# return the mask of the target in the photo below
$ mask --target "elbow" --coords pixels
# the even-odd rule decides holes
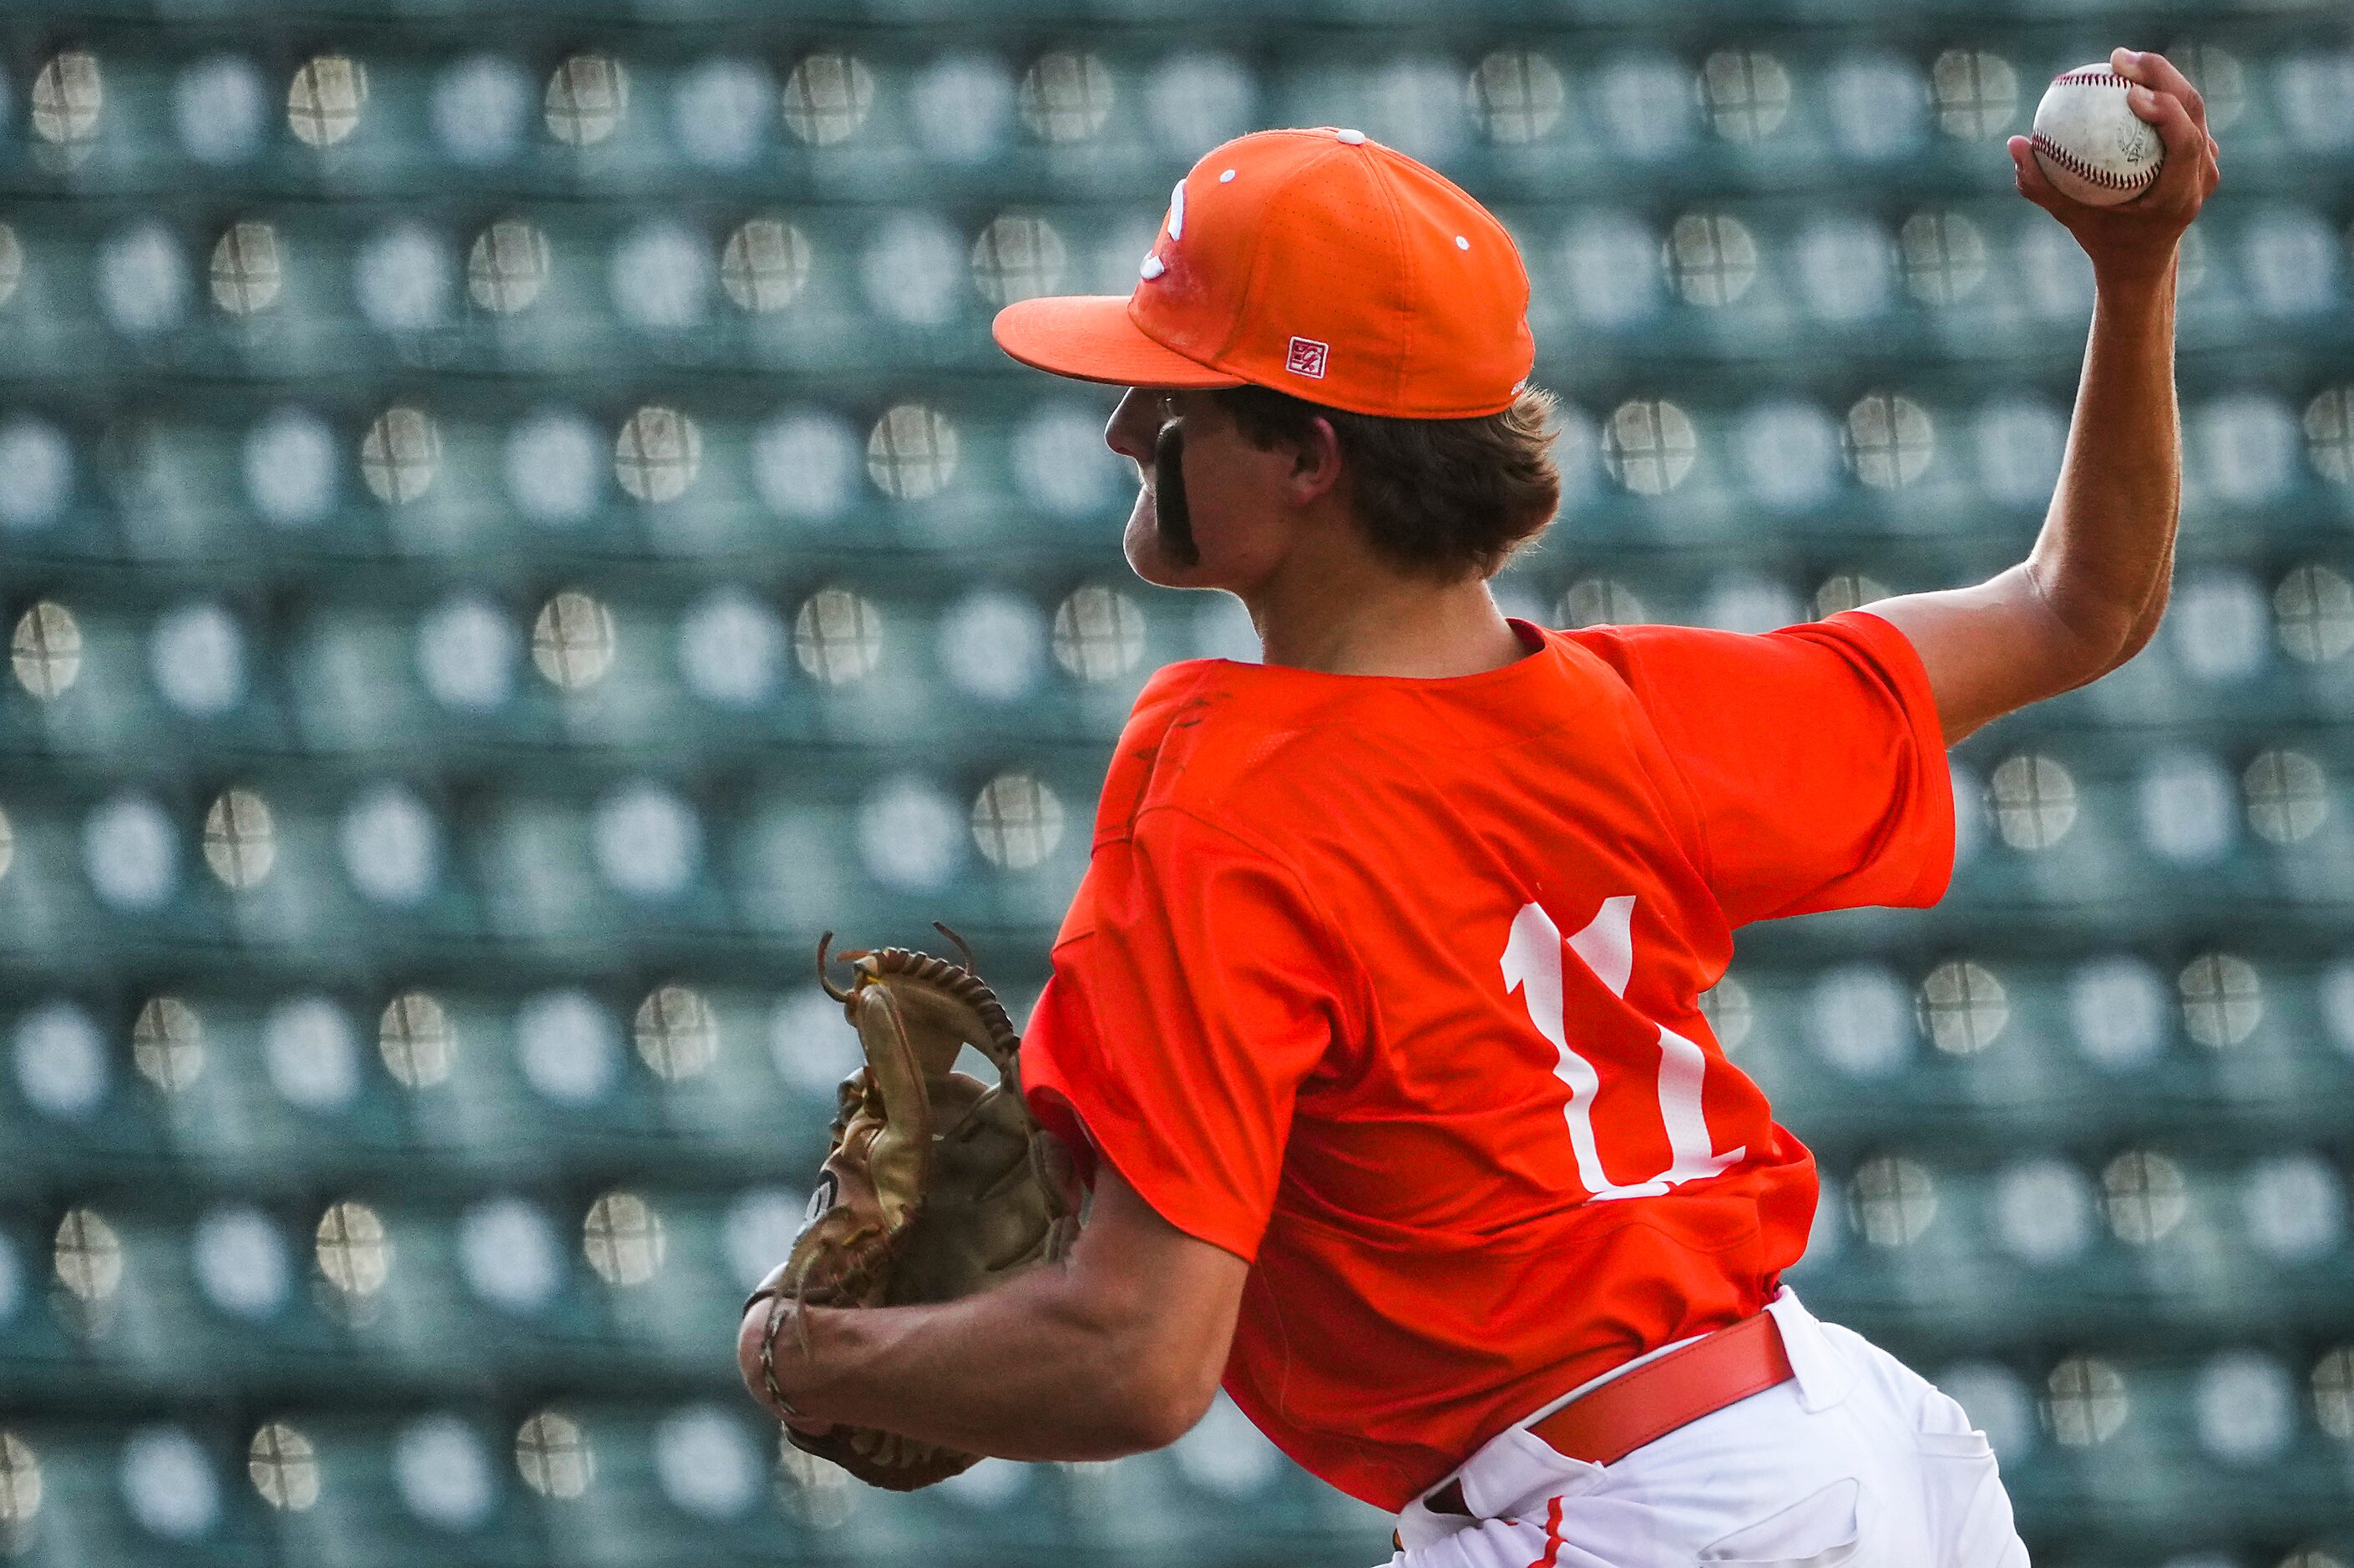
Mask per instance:
[[[2121,629],[2111,627],[2100,635],[2084,640],[2087,652],[2080,673],[2073,676],[2065,689],[2074,689],[2103,678],[2132,661],[2151,642],[2159,623],[2166,605],[2166,587],[2161,584],[2147,605]]]
[[[2025,577],[2042,611],[2043,665],[2055,677],[2054,691],[2071,690],[2100,678],[2132,659],[2151,640],[2166,604],[2166,584],[2158,583],[2147,600],[2140,604],[2058,590],[2030,563]]]
[[[1204,1370],[1188,1367],[1181,1374],[1163,1374],[1148,1380],[1148,1386],[1134,1403],[1138,1416],[1136,1434],[1142,1448],[1156,1449],[1175,1443],[1202,1421],[1213,1404],[1218,1385],[1218,1368]]]
[[[2103,676],[2128,661],[2147,641],[2155,622],[2146,628],[2137,614],[2109,608],[2101,612],[2082,611],[2065,619],[2068,646],[2066,659],[2072,684],[2080,684]]]
[[[1210,1409],[1227,1361],[1247,1264],[1239,1255],[1171,1228],[1115,1178],[1097,1191],[1095,1209],[1067,1268],[1052,1276],[1039,1298],[1049,1324],[1039,1344],[1065,1350],[1051,1382],[1068,1392],[1066,1434],[1091,1453],[1050,1457],[1109,1458],[1161,1448],[1189,1433]]]
[[[1140,1356],[1119,1378],[1108,1383],[1103,1437],[1109,1451],[1099,1457],[1108,1458],[1156,1450],[1174,1443],[1195,1426],[1208,1412],[1217,1389],[1216,1376],[1199,1376],[1193,1369],[1174,1370],[1164,1360],[1155,1366],[1153,1357]]]
[[[2091,678],[2095,679],[2105,676],[2129,662],[2147,647],[2155,630],[2154,624],[2147,628],[2137,628],[2124,639],[2115,652],[2097,667]]]
[[[2126,632],[2119,649],[2106,668],[2111,671],[2129,662],[2145,649],[2153,639],[2168,606],[2171,581],[2162,577],[2154,587],[2148,599]]]
[[[1091,1458],[1111,1458],[1163,1448],[1189,1432],[1206,1414],[1215,1395],[1225,1362],[1224,1336],[1204,1334],[1183,1314],[1168,1310],[1164,1303],[1140,1295],[1119,1304],[1121,1309],[1096,1314],[1075,1365],[1085,1368],[1083,1385],[1093,1393],[1087,1438]]]

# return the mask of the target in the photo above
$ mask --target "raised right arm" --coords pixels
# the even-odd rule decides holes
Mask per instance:
[[[2130,80],[2133,110],[2158,127],[2168,150],[2158,183],[2143,196],[2118,207],[2094,208],[2059,194],[2043,177],[2022,137],[2010,142],[2020,190],[2067,226],[2093,260],[2096,287],[2093,323],[2060,481],[2041,530],[2025,560],[1975,586],[1896,597],[1866,607],[1903,630],[1924,662],[1949,747],[1996,717],[2096,679],[2135,655],[2154,632],[2167,602],[2180,489],[2179,429],[2173,375],[2176,251],[2179,238],[2220,178],[2202,101],[2179,70],[2158,56],[2120,50],[2111,63]]]

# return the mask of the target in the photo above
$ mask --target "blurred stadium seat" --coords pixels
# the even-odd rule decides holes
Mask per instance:
[[[885,0],[807,16],[687,0],[632,10],[413,5],[382,14],[184,0],[0,20],[0,1552],[43,1568],[103,1563],[1371,1563],[1385,1524],[1299,1474],[1225,1404],[1172,1451],[1105,1466],[984,1466],[926,1496],[886,1498],[786,1448],[733,1385],[735,1303],[788,1242],[851,1047],[809,969],[817,933],[918,942],[936,917],[963,928],[1021,1012],[1082,863],[1108,748],[1140,683],[1169,660],[1255,652],[1238,612],[1136,584],[1118,553],[1127,476],[1098,440],[1109,398],[1015,369],[987,341],[991,310],[1048,291],[1127,291],[1172,178],[1216,141],[1264,123],[1351,123],[1432,160],[1496,206],[1527,255],[1543,382],[1563,397],[1564,521],[1498,583],[1509,609],[1558,626],[1665,620],[1756,630],[2000,567],[2032,536],[2059,466],[2092,280],[2064,233],[2015,199],[2002,152],[2049,75],[2119,42],[2168,45],[2206,90],[2230,181],[2185,251],[2180,293],[2186,477],[2180,567],[2165,634],[2114,678],[1993,727],[1956,752],[1962,862],[1943,906],[1755,929],[1708,1004],[1720,1037],[1820,1154],[1826,1198],[1799,1288],[1946,1381],[2002,1453],[2037,1561],[2064,1568],[2347,1568],[2354,1554],[2354,44],[2342,16],[2298,0],[2253,9],[1727,7],[1326,0],[1297,8]]]

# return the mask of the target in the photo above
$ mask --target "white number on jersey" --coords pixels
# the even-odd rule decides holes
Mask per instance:
[[[1592,1113],[1601,1088],[1599,1067],[1568,1043],[1564,1010],[1564,947],[1615,995],[1624,997],[1635,965],[1631,927],[1636,898],[1628,895],[1607,898],[1590,923],[1565,942],[1556,925],[1538,904],[1527,904],[1515,917],[1500,965],[1507,995],[1521,991],[1533,1024],[1557,1051],[1556,1072],[1571,1091],[1564,1116],[1580,1181],[1598,1201],[1659,1195],[1680,1183],[1718,1174],[1744,1158],[1745,1147],[1716,1154],[1704,1118],[1702,1093],[1707,1058],[1700,1045],[1660,1024],[1656,1026],[1660,1052],[1656,1096],[1672,1158],[1669,1168],[1642,1181],[1621,1185],[1607,1179],[1596,1140]]]

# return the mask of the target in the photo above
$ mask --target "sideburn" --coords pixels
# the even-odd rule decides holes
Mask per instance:
[[[1175,565],[1190,567],[1200,564],[1200,552],[1192,529],[1182,471],[1183,436],[1181,421],[1172,420],[1161,426],[1154,445],[1155,502],[1156,530],[1165,552]]]

